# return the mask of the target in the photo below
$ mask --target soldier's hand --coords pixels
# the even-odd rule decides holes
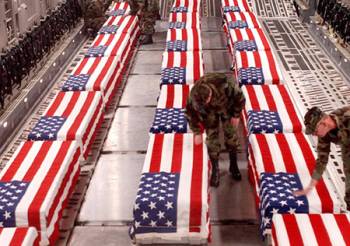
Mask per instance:
[[[200,134],[196,135],[195,134],[194,139],[195,145],[198,145],[202,143],[203,142],[202,137],[202,135]]]
[[[232,125],[236,128],[238,127],[239,121],[241,119],[232,117],[230,121]]]
[[[299,196],[306,195],[315,187],[318,182],[317,180],[313,179],[312,179],[310,183],[305,189],[296,191],[294,192],[293,193],[294,196]]]

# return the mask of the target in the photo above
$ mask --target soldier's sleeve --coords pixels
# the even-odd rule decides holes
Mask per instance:
[[[312,178],[317,180],[321,179],[323,173],[327,165],[329,156],[330,148],[330,141],[324,138],[319,138],[321,137],[318,138],[317,153],[318,157],[317,158],[315,168],[312,175]]]
[[[232,116],[232,117],[236,118],[240,117],[240,115],[245,105],[246,100],[242,91],[237,84],[232,81],[229,79],[228,78],[228,83],[231,83],[231,85],[233,89],[230,96],[230,101],[229,106],[230,104],[229,112]]]
[[[139,6],[137,1],[135,0],[130,0],[128,1],[130,8],[130,15],[136,15],[139,9]]]
[[[186,104],[185,115],[189,124],[190,129],[191,129],[194,134],[201,134],[200,121],[197,114],[197,113],[194,109],[190,98],[188,98]]]

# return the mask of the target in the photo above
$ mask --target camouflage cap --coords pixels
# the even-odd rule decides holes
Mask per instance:
[[[320,108],[316,107],[312,107],[312,108],[308,110],[304,117],[304,123],[306,127],[305,133],[307,134],[311,134],[315,132],[317,124],[320,120],[325,114]]]

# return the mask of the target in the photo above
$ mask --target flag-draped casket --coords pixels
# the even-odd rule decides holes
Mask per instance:
[[[192,85],[165,85],[161,87],[160,95],[159,95],[157,108],[185,108],[186,106],[186,102],[190,92]]]
[[[154,120],[150,129],[150,133],[186,133],[191,132],[186,118],[185,115],[185,109],[177,108],[157,108],[155,114]]]
[[[350,244],[350,236],[349,232],[350,224],[350,218],[348,214],[290,214],[286,215],[276,215],[273,217],[272,236],[272,245],[281,245],[285,246],[294,245],[329,245],[344,246]]]
[[[106,13],[107,16],[121,16],[129,13],[130,9],[128,2],[113,2],[109,7]]]
[[[294,103],[292,98],[287,89],[284,85],[246,85],[241,88],[246,99],[245,109],[242,112],[242,117],[244,125],[248,134],[255,133],[287,133],[300,132],[303,130],[304,126],[302,119],[296,110],[296,106]]]
[[[209,236],[208,197],[208,158],[205,144],[194,145],[194,134],[151,134],[140,183],[133,211],[134,221],[131,230],[131,235],[135,238],[137,243],[180,243],[201,244],[206,243]]]
[[[261,26],[258,20],[254,14],[253,12],[228,12],[224,14],[225,25],[224,26],[224,31],[228,34],[230,29],[245,28],[261,28]]]
[[[204,75],[203,55],[201,51],[189,51],[187,52],[164,52],[163,55],[161,77],[161,85],[170,84],[192,84],[202,76]]]
[[[295,190],[306,188],[309,184],[311,180],[311,176],[315,166],[315,154],[309,141],[304,133],[287,133],[285,134],[251,134],[249,137],[249,156],[248,165],[251,181],[256,190],[257,202],[260,202],[259,207],[261,218],[261,227],[262,233],[266,233],[271,225],[271,218],[274,213],[282,212],[311,213],[339,213],[342,205],[342,203],[336,193],[335,188],[327,173],[323,174],[323,179],[319,181],[318,185],[306,196],[300,197],[303,199],[301,205],[291,193]]]
[[[199,29],[191,28],[193,29],[169,29],[167,33],[166,44],[166,51],[195,51],[202,50],[202,46],[201,33]]]
[[[185,13],[170,13],[169,18],[169,29],[189,29],[191,28],[200,29],[201,25],[200,24],[200,20],[199,13],[189,13],[183,12]]]
[[[223,13],[234,12],[250,12],[251,10],[246,0],[221,0],[222,11]]]
[[[240,52],[235,52],[235,71],[237,80],[240,85],[248,85],[255,84],[259,85],[266,84],[277,84],[284,83],[282,72],[272,51],[244,51]]]
[[[63,84],[61,90],[66,92],[69,91],[101,91],[102,95],[103,95],[105,104],[108,104],[114,93],[117,88],[118,88],[122,78],[122,66],[120,65],[118,57],[114,56],[108,57],[86,57],[82,59],[74,69],[67,79]]]
[[[3,227],[35,227],[39,233],[40,239],[40,243],[44,245],[53,244],[58,237],[58,223],[62,216],[62,212],[66,205],[67,199],[72,191],[79,175],[80,167],[78,161],[81,155],[79,144],[75,141],[28,141],[20,144],[17,150],[0,174],[0,187],[1,191],[4,195],[0,203],[4,213],[0,213],[0,219]]]
[[[34,246],[39,245],[38,237],[38,233],[36,229],[33,227],[10,228],[5,228],[1,227],[0,230],[0,245],[5,246]]]
[[[263,31],[263,29],[259,28],[255,28],[251,29],[245,28],[247,29],[230,29],[228,34],[229,38],[229,42],[230,52],[235,55],[235,51],[246,51],[267,50],[271,50],[270,44],[269,43]]]
[[[190,13],[193,12],[199,12],[200,10],[200,0],[175,0],[170,12],[177,12],[175,13],[184,12]]]
[[[131,34],[135,32],[139,32],[140,28],[139,27],[139,20],[137,16],[131,15],[127,15],[129,16],[110,16],[99,31],[99,33],[107,33],[107,32],[111,34],[124,33],[129,33],[131,37],[132,35]]]
[[[103,119],[103,108],[104,106],[102,96],[100,92],[59,92],[43,115],[39,120],[30,133],[28,137],[29,140],[38,141],[76,140],[79,144],[86,159],[90,148],[95,136],[97,130]]]

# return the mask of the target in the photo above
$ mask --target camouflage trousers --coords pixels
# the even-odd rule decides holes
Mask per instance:
[[[146,10],[142,15],[141,17],[140,24],[141,30],[141,34],[146,35],[153,35],[155,32],[155,28],[156,20],[157,16],[155,11],[150,11]]]
[[[207,128],[206,131],[207,136],[206,140],[206,144],[208,149],[208,154],[210,158],[211,161],[215,161],[219,159],[219,156],[221,148],[220,144],[219,133],[220,128],[219,126],[216,128]],[[235,128],[231,123],[229,119],[223,119],[221,118],[222,127],[224,134],[225,145],[227,150],[230,151],[236,151],[238,146],[239,142],[236,129]]]
[[[87,18],[84,20],[85,24],[85,30],[91,29],[90,30],[92,31],[91,35],[94,36],[96,35],[98,31],[102,26],[107,19],[106,17],[99,17],[97,18]]]

